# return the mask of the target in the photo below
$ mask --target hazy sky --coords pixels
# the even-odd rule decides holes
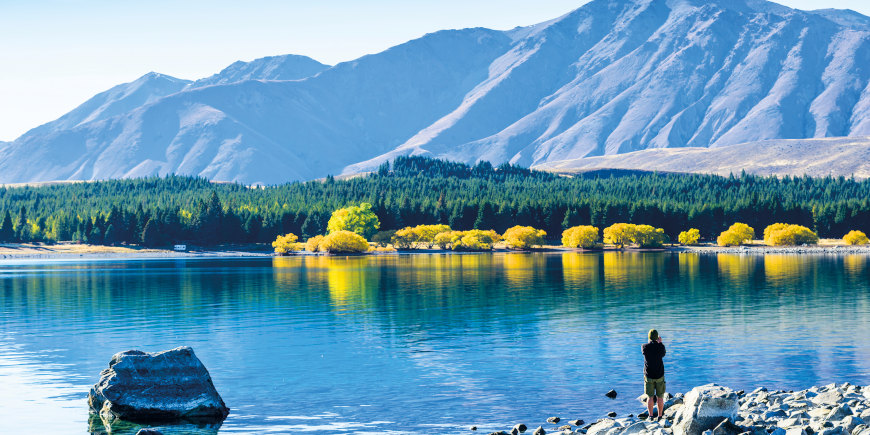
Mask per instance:
[[[113,0],[0,0],[0,140],[12,140],[29,129],[59,117],[95,94],[120,83],[132,81],[151,70],[185,79],[195,79],[213,74],[234,61],[288,53],[307,55],[325,63],[332,64],[376,52],[436,30],[479,26],[500,29],[532,24],[554,18],[585,4],[588,0],[251,0],[120,1]],[[781,0],[783,4],[802,9],[849,8],[870,16],[870,0]]]

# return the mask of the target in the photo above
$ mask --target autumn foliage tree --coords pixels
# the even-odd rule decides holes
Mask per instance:
[[[544,244],[544,239],[546,236],[546,231],[533,228],[529,226],[515,226],[508,229],[502,236],[503,240],[508,247],[514,249],[528,250],[535,246],[540,246]]]
[[[501,236],[493,230],[481,230],[475,229],[467,231],[448,231],[440,233],[435,237],[435,244],[444,249],[449,249],[459,251],[488,251],[492,249],[493,245],[501,240]]]
[[[321,245],[325,237],[321,235],[317,235],[312,237],[307,240],[305,245],[305,249],[310,252],[321,252]]]
[[[616,223],[604,229],[604,242],[615,246],[619,248],[622,248],[632,242],[635,236],[636,226],[632,224],[624,223]]]
[[[693,245],[697,245],[700,239],[700,230],[693,228],[689,229],[689,230],[681,232],[678,236],[678,241],[680,244],[689,246]]]
[[[789,224],[777,223],[767,227],[764,232],[764,240],[767,245],[774,246],[804,245],[811,244],[817,244],[819,240],[817,234],[805,226]]]
[[[600,239],[600,233],[597,227],[585,225],[576,226],[566,229],[562,234],[562,245],[566,247],[589,249],[596,247]]]
[[[362,203],[358,206],[353,206],[339,209],[334,211],[327,224],[327,231],[331,233],[339,231],[351,231],[365,238],[373,236],[380,227],[380,222],[377,216],[372,210],[372,205],[368,203]]]
[[[360,235],[352,231],[340,230],[331,233],[324,237],[320,243],[319,248],[320,250],[331,253],[358,253],[367,252],[370,248],[368,242]]]
[[[437,225],[420,225],[413,227],[405,227],[395,232],[391,239],[394,247],[398,249],[408,249],[431,248],[435,243],[435,237],[441,233],[450,231],[450,227],[446,225],[441,224]]]
[[[732,225],[729,229],[721,233],[717,240],[717,244],[721,246],[739,246],[751,242],[755,236],[755,232],[753,228],[743,223],[737,222]]]
[[[843,237],[844,242],[849,245],[863,245],[870,244],[870,240],[864,232],[856,230],[852,230]]]
[[[303,244],[297,242],[299,237],[294,234],[289,233],[285,235],[279,235],[272,243],[275,253],[283,255],[302,250],[303,248]]]

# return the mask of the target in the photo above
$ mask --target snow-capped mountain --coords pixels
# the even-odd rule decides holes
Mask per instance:
[[[218,75],[192,83],[179,80],[176,86],[149,86],[148,97],[124,97],[133,83],[109,90],[62,118],[31,131],[0,150],[0,183],[57,179],[96,179],[174,173],[195,174],[213,179],[268,184],[369,170],[398,155],[425,155],[469,162],[480,160],[535,165],[592,156],[612,155],[653,148],[716,147],[774,139],[794,139],[870,135],[870,18],[850,11],[827,10],[803,12],[761,0],[596,0],[564,16],[538,25],[506,31],[471,29],[437,32],[373,55],[329,67],[315,61],[288,57],[233,64]]]
[[[249,80],[298,80],[313,76],[330,67],[309,57],[296,55],[283,55],[262,58],[249,62],[236,61],[216,75],[195,81],[190,87],[199,87],[220,84],[226,84]]]

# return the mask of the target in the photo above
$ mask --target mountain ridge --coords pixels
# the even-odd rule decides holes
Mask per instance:
[[[699,147],[717,148],[772,139],[795,139],[870,135],[870,66],[858,60],[870,58],[870,19],[850,11],[799,11],[761,0],[714,1],[686,0],[595,0],[561,17],[531,26],[502,31],[479,28],[435,32],[378,53],[329,67],[306,57],[272,57],[230,65],[215,76],[168,87],[165,95],[119,99],[112,109],[73,112],[28,133],[0,149],[0,183],[57,179],[93,179],[179,173],[250,184],[271,184],[367,171],[399,155],[422,155],[471,163],[482,160],[534,166],[552,162],[660,148]],[[278,75],[281,65],[297,65],[295,74]]]

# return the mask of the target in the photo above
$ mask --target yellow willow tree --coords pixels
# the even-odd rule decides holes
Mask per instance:
[[[743,223],[738,222],[734,224],[727,230],[721,233],[717,240],[717,244],[721,246],[739,246],[751,242],[755,236],[755,232],[753,228]]]
[[[365,238],[370,238],[376,233],[380,226],[380,221],[373,211],[371,211],[371,204],[367,203],[362,203],[358,206],[353,206],[339,209],[334,211],[327,224],[327,232],[331,233],[339,231],[351,231]]]
[[[546,237],[546,231],[533,228],[529,226],[515,226],[508,229],[502,236],[504,241],[509,248],[516,249],[526,250],[530,249],[534,246],[540,246],[544,244],[544,237]]]
[[[592,226],[576,226],[566,229],[562,234],[562,245],[566,247],[589,249],[596,247],[600,239],[599,228]]]

